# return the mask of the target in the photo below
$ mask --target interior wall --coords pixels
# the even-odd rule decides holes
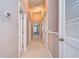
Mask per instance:
[[[48,28],[49,30],[54,32],[58,32],[58,0],[51,0],[53,1],[49,0],[48,1]]]
[[[40,33],[39,37],[42,41],[43,40],[42,37],[42,23],[40,23],[39,33]]]
[[[48,0],[48,31],[52,32],[56,32],[57,34],[58,30],[58,0]],[[59,47],[58,42],[58,36],[56,34],[52,33],[48,33],[48,48],[53,57],[58,57],[59,55],[58,56],[59,52],[58,45]]]
[[[30,39],[29,36],[29,24],[30,18],[28,14],[27,16],[27,24],[26,29],[27,27],[27,33],[26,31],[27,35],[27,46],[28,44]]]
[[[18,0],[0,0],[0,57],[5,57],[3,58],[7,57],[5,58],[12,57],[10,58],[14,57],[18,57]],[[11,15],[11,17],[7,17],[6,18],[5,13],[7,10]]]

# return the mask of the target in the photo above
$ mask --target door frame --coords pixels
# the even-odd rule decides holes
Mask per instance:
[[[45,43],[45,45],[48,49],[48,13],[47,13],[43,21],[44,21],[44,39],[43,39]]]
[[[24,14],[24,51],[26,51],[27,45],[27,16],[25,12]]]
[[[18,0],[18,57],[20,57],[20,47],[21,49],[20,44],[20,2]]]
[[[26,33],[27,29],[26,29],[26,26],[27,26],[27,20],[26,19],[27,19],[27,16],[26,13],[24,12],[24,9],[23,9],[23,17],[25,18],[23,20],[21,20],[21,14],[20,13],[21,6],[23,8],[20,2],[20,1],[18,1],[18,57],[22,57],[22,54],[26,49],[27,48],[27,33]],[[24,35],[22,35],[22,29],[23,29]],[[24,24],[22,25],[22,21],[23,21]],[[22,36],[23,36],[24,39],[22,39]],[[23,52],[21,53],[21,49]],[[24,26],[24,28],[21,27]],[[22,41],[24,42],[22,43]],[[22,47],[24,47],[22,48]],[[23,46],[22,45],[23,45]]]
[[[63,41],[60,41],[60,39],[63,39],[65,34],[65,0],[59,0],[59,56],[60,58],[64,57],[63,50],[64,50]]]

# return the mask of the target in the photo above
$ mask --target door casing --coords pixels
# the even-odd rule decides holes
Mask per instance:
[[[18,57],[22,57],[22,52],[23,54],[27,47],[27,32],[26,34],[27,28],[26,30],[27,22],[27,16],[25,12],[24,11],[23,9],[23,14],[20,13],[20,10],[22,6],[21,5],[19,1],[18,3]],[[23,20],[22,18],[23,16]]]
[[[64,17],[66,16],[63,15],[65,10],[64,4],[65,2],[65,0],[59,0],[59,27],[58,25],[59,29],[58,28],[59,32],[59,39],[65,38],[63,37],[64,31],[63,30],[65,29],[63,25],[64,25],[65,21],[64,23]],[[59,41],[59,56],[60,58],[63,57],[63,42],[61,41]]]

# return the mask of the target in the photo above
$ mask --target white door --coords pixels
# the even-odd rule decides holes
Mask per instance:
[[[73,58],[79,58],[79,0],[60,0],[60,4],[61,2],[60,7],[59,12],[60,10],[59,14],[60,12],[59,16],[60,14],[59,21],[60,19],[59,24],[60,22],[59,27],[60,27],[59,32],[60,36],[59,34],[59,38],[61,38],[60,41],[60,47],[59,45],[60,51],[60,57]]]

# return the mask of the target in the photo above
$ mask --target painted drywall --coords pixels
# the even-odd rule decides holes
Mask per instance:
[[[48,31],[54,32],[58,32],[58,0],[48,0]],[[58,49],[59,51],[58,46],[59,46],[58,43],[58,36],[55,34],[53,34],[49,33],[48,36],[48,48],[53,57],[58,57],[59,52]]]
[[[53,1],[49,0],[48,1],[48,30],[55,32],[58,32],[58,0],[51,0]]]
[[[27,16],[27,26],[26,24],[27,32],[26,30],[27,36],[27,46],[30,40],[29,35],[29,21],[30,19],[28,14]]]
[[[58,40],[58,36],[53,34],[52,36],[52,34],[48,34],[48,48],[53,57],[57,57],[55,58],[59,57],[59,48],[58,50],[59,45]]]
[[[10,57],[8,58],[12,57],[10,58],[18,57],[18,10],[17,12],[18,8],[18,0],[1,0],[0,3],[0,57],[4,58],[2,57],[6,58],[5,57],[7,58]],[[6,11],[10,12],[11,16],[10,18],[6,17],[5,14]]]

